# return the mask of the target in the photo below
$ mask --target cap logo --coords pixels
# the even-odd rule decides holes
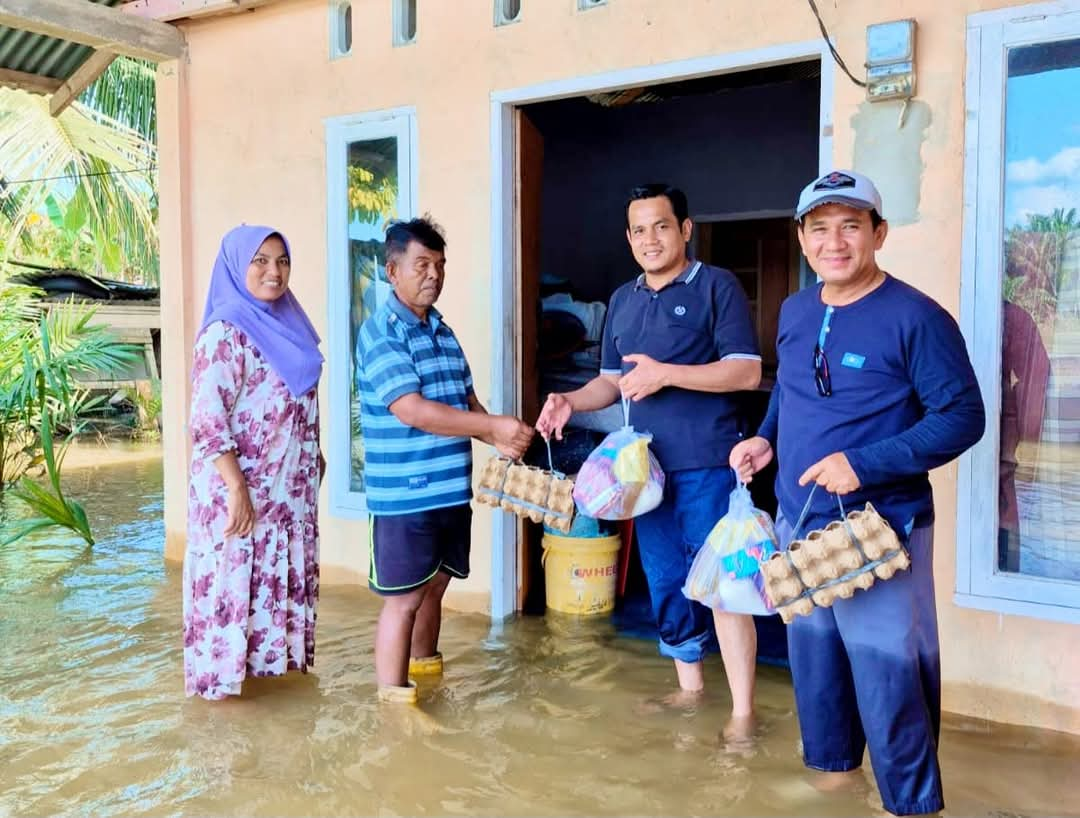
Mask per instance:
[[[815,183],[813,191],[830,190],[835,190],[845,188],[853,188],[857,185],[855,179],[848,175],[838,172],[832,172]]]

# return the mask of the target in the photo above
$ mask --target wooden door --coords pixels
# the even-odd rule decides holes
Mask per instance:
[[[754,434],[766,412],[771,388],[774,382],[777,361],[776,344],[780,304],[798,285],[799,265],[793,219],[787,218],[704,223],[696,225],[698,240],[696,248],[697,257],[705,262],[731,270],[739,280],[747,294],[754,320],[763,366],[762,385],[758,390],[738,394],[743,434]],[[750,486],[755,505],[773,514],[776,510],[776,500],[773,490],[775,461]]]
[[[519,388],[517,408],[520,417],[529,424],[535,423],[540,411],[538,356],[540,309],[541,242],[544,138],[521,108],[515,110],[515,171],[516,175],[515,198],[516,318],[518,330],[515,354]],[[522,611],[533,584],[534,574],[538,572],[542,529],[539,525],[518,521],[518,560],[519,574],[517,608]]]
[[[740,281],[747,295],[753,315],[766,377],[775,371],[779,308],[784,299],[792,292],[792,281],[797,282],[797,255],[791,251],[795,241],[793,220],[785,218],[700,223],[695,226],[697,236],[696,254],[699,259],[713,265],[731,270]]]

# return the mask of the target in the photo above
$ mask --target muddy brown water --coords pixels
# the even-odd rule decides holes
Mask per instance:
[[[325,587],[320,601],[316,672],[248,683],[241,699],[214,704],[184,697],[181,671],[179,566],[163,562],[161,461],[153,458],[71,471],[67,488],[87,506],[100,542],[89,552],[64,534],[45,533],[0,550],[0,816],[73,815],[99,816],[570,815],[884,815],[869,773],[841,792],[821,792],[800,763],[798,729],[789,675],[783,668],[761,667],[759,685],[760,731],[752,746],[729,746],[719,735],[729,703],[718,656],[706,662],[711,692],[695,710],[653,710],[647,700],[672,689],[672,671],[649,641],[618,636],[609,622],[549,616],[520,618],[494,628],[486,617],[449,613],[444,628],[445,677],[421,687],[422,712],[408,712],[375,704],[372,659],[373,627],[379,603],[364,588]],[[942,758],[949,815],[1080,815],[1080,741],[1058,734],[952,720],[942,734]]]

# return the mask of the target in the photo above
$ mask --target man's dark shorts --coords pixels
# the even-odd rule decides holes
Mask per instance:
[[[403,594],[421,587],[441,571],[455,578],[466,578],[469,572],[472,509],[468,503],[449,507],[399,515],[373,516],[369,528],[371,535],[371,550],[369,576],[369,587],[381,595]]]

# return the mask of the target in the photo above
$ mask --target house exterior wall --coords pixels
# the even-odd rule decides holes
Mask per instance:
[[[159,70],[161,181],[167,555],[183,555],[189,355],[221,234],[239,222],[274,224],[290,238],[294,254],[292,287],[325,339],[328,322],[325,118],[413,105],[418,127],[419,212],[430,211],[448,231],[448,274],[440,307],[456,330],[471,362],[482,402],[492,398],[492,189],[491,94],[501,90],[719,53],[736,52],[816,39],[818,26],[805,4],[779,0],[749,2],[620,0],[580,13],[572,0],[525,2],[521,22],[494,28],[491,0],[420,1],[416,43],[392,47],[390,2],[353,2],[353,54],[329,60],[327,0],[284,0],[248,13],[193,21],[183,27],[190,46],[188,61],[163,64]],[[887,210],[896,201],[898,213],[880,259],[884,268],[927,292],[956,315],[960,304],[964,127],[965,26],[968,13],[1019,4],[981,0],[841,0],[822,9],[838,50],[852,68],[864,62],[866,25],[910,16],[917,20],[918,94],[900,122],[900,103],[871,104],[834,66],[831,110],[833,157],[837,166],[856,166],[879,179]],[[1080,626],[956,607],[955,603],[957,468],[954,463],[932,474],[937,506],[935,559],[946,709],[966,715],[1080,733]],[[366,523],[331,516],[323,491],[322,527],[323,581],[363,581],[367,571]],[[450,596],[449,604],[483,611],[491,588],[490,511],[476,508],[473,575]],[[348,366],[346,350],[325,347],[328,367]],[[324,431],[346,420],[327,410],[325,377],[322,388]]]

